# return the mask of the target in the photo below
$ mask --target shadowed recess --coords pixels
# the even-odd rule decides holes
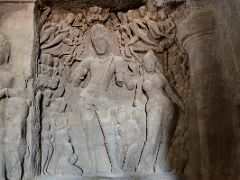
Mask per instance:
[[[65,6],[69,8],[73,7],[76,8],[89,7],[93,6],[97,6],[105,8],[109,8],[114,11],[115,10],[124,10],[138,7],[146,2],[146,0],[130,0],[132,1],[126,0],[87,0],[46,0],[46,3],[53,6],[58,4],[62,6]]]

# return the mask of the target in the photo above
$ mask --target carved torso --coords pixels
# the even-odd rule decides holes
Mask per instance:
[[[94,94],[96,95],[100,93],[106,93],[107,90],[115,72],[118,70],[118,60],[116,56],[111,55],[105,59],[100,59],[97,57],[92,57],[87,59],[83,62],[87,69],[89,70],[90,74],[90,80],[86,88],[81,94],[81,96],[84,96],[85,93],[90,94]]]
[[[165,94],[164,90],[163,90],[166,85],[166,83],[164,79],[160,77],[157,73],[155,73],[151,75],[144,75],[143,88],[148,98],[147,107],[147,111],[151,110],[152,109],[160,109],[168,104],[171,104],[171,102],[167,96]]]

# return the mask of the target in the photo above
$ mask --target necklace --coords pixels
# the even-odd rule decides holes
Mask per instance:
[[[151,81],[153,81],[155,78],[155,73],[150,73],[152,74],[146,73],[145,75],[145,79],[146,78]]]
[[[112,57],[111,56],[110,54],[107,58],[102,59],[98,57],[97,57],[99,62],[102,63],[106,63],[104,62],[110,61],[108,60]]]

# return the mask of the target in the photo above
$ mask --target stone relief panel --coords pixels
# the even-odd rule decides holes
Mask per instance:
[[[176,38],[177,28],[172,15],[173,8],[157,7],[150,3],[137,9],[132,9],[125,12],[113,12],[109,9],[94,6],[87,8],[66,10],[59,6],[51,7],[46,6],[40,9],[41,13],[39,20],[39,55],[37,61],[36,83],[39,120],[41,127],[41,162],[40,169],[42,179],[67,176],[82,178],[102,177],[119,178],[130,178],[136,176],[153,176],[157,178],[162,177],[172,179],[176,178],[173,171],[184,171],[187,159],[186,137],[187,131],[187,118],[188,82],[189,76],[187,54]]]
[[[0,86],[0,129],[1,127],[0,134],[0,179],[4,180],[7,179],[11,179],[20,180],[24,175],[25,168],[27,167],[28,160],[30,153],[29,145],[27,142],[27,124],[29,117],[30,108],[32,105],[28,95],[28,84],[26,79],[25,81],[24,88],[20,88],[17,84],[16,79],[16,74],[15,69],[9,61],[11,54],[11,45],[6,35],[0,32],[0,77],[1,81]],[[21,76],[24,77],[24,75]]]

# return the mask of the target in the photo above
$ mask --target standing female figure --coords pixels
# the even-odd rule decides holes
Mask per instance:
[[[157,58],[152,50],[149,50],[147,54],[143,57],[143,70],[142,75],[140,79],[142,85],[142,89],[145,94],[147,98],[146,110],[147,118],[147,136],[146,140],[140,161],[137,170],[138,172],[149,173],[158,172],[162,172],[166,170],[165,164],[170,144],[170,142],[176,123],[174,116],[175,112],[174,104],[172,102],[176,103],[179,107],[183,109],[183,105],[181,101],[177,95],[173,91],[164,75],[161,71],[157,71],[156,66]]]

